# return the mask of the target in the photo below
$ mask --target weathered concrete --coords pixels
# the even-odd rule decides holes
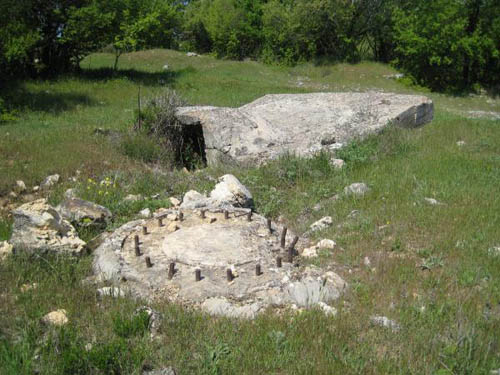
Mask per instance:
[[[412,128],[428,123],[433,119],[433,104],[431,100],[422,96],[408,95],[374,92],[366,93],[324,93],[267,95],[253,102],[238,108],[208,107],[180,107],[177,111],[177,119],[186,126],[201,124],[203,132],[207,162],[211,164],[230,161],[256,163],[258,164],[287,152],[303,156],[311,155],[321,150],[335,150],[356,137],[362,137],[372,133],[377,133],[390,123],[404,127]]]
[[[337,274],[314,267],[300,268],[287,261],[288,249],[295,235],[288,230],[285,249],[280,246],[281,227],[273,223],[271,234],[265,218],[254,213],[248,222],[248,209],[223,207],[206,209],[203,219],[200,209],[182,209],[183,219],[180,218],[178,209],[163,210],[162,227],[156,218],[130,222],[119,228],[96,250],[93,268],[98,282],[111,283],[133,296],[150,300],[165,299],[200,308],[214,315],[251,318],[269,306],[285,306],[294,305],[304,308],[315,306],[321,302],[328,303],[339,297],[347,285]],[[310,243],[301,238],[294,247],[298,253]],[[134,237],[138,235],[140,256],[136,255]],[[169,280],[169,264],[175,262],[175,272]],[[276,256],[282,256],[282,268],[277,268]],[[201,272],[201,281],[195,281],[195,272],[198,268]],[[234,276],[234,280],[228,281],[227,276],[228,268]],[[261,266],[261,274],[256,275],[256,265]],[[148,267],[146,257],[151,260],[152,266]],[[143,226],[147,226],[147,235],[143,234]],[[229,211],[227,220],[224,211]]]
[[[82,226],[101,225],[105,225],[107,221],[111,220],[112,214],[109,209],[94,203],[73,197],[71,198],[66,198],[57,208],[62,217],[75,224]]]

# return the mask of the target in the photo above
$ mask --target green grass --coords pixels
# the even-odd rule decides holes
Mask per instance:
[[[82,61],[83,74],[48,81],[28,81],[17,87],[18,121],[0,125],[0,192],[7,193],[17,178],[31,186],[50,173],[61,173],[64,181],[50,194],[51,203],[58,203],[67,187],[77,188],[78,195],[109,207],[116,216],[111,229],[130,219],[144,206],[153,209],[167,205],[169,196],[178,196],[190,189],[210,191],[214,177],[233,172],[253,193],[257,211],[275,218],[281,216],[294,231],[303,232],[313,221],[330,214],[335,224],[315,237],[335,239],[338,249],[311,262],[322,267],[332,266],[352,287],[335,305],[340,313],[334,318],[325,316],[319,311],[262,315],[253,322],[217,319],[164,302],[151,305],[164,314],[160,337],[152,341],[134,312],[141,302],[124,299],[96,299],[94,288],[80,283],[90,272],[91,258],[74,259],[13,256],[0,265],[0,323],[0,374],[59,374],[90,373],[141,374],[143,367],[175,366],[181,374],[333,374],[486,374],[500,367],[500,258],[488,253],[489,248],[500,245],[500,197],[500,122],[465,119],[459,113],[471,109],[500,111],[500,100],[483,96],[453,97],[430,93],[382,77],[394,71],[385,65],[369,63],[279,68],[252,62],[219,61],[209,57],[189,58],[178,52],[156,50],[123,55],[118,74],[110,71],[113,59],[109,54],[95,54]],[[191,104],[238,106],[267,93],[379,89],[428,95],[435,101],[435,121],[415,130],[389,128],[380,135],[354,142],[336,154],[348,163],[342,172],[330,167],[326,153],[308,160],[289,155],[260,168],[219,167],[188,173],[142,164],[156,157],[146,140],[129,135],[140,85],[142,96],[155,95],[167,87],[174,88]],[[56,330],[43,327],[39,318],[58,307],[68,310],[70,325]],[[366,182],[372,191],[362,198],[329,199],[352,182]],[[370,324],[370,315],[385,315],[402,325],[397,333]],[[130,138],[129,151],[115,138],[92,134],[96,126],[117,131]],[[138,203],[122,204],[123,196],[128,194],[161,195]],[[0,221],[0,240],[10,236],[10,220],[6,214]],[[35,282],[39,287],[23,293],[20,286]],[[428,196],[444,203],[435,207],[423,201]],[[79,169],[82,173],[77,183],[66,181]],[[113,183],[105,188],[98,183],[107,177]],[[364,266],[364,257],[370,258],[371,266]],[[462,148],[455,144],[460,140],[467,142]],[[320,202],[320,211],[311,209]],[[161,69],[168,62],[170,71]]]

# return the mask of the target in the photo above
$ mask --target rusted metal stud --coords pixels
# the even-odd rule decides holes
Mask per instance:
[[[163,226],[163,220],[160,216],[160,218],[158,218],[158,226],[161,227]]]
[[[276,259],[276,264],[278,268],[281,268],[282,266],[282,258],[278,256]]]
[[[247,214],[247,221],[250,222],[252,221],[252,211],[250,210]]]
[[[174,264],[173,262],[169,264],[168,278],[170,281],[173,277],[175,272],[175,262]]]
[[[234,276],[231,269],[229,267],[226,272],[227,276],[227,281],[229,282],[233,281],[234,277]]]
[[[137,257],[141,255],[140,251],[139,242],[139,237],[140,236],[136,235],[135,234],[134,241],[135,254]]]
[[[292,243],[290,244],[290,248],[294,249],[299,239],[298,235],[297,237],[296,235],[293,239]]]
[[[148,234],[148,230],[147,226],[143,226],[142,230],[143,228],[143,235],[147,235]]]
[[[206,214],[205,210],[201,210],[200,215],[201,218],[204,219],[206,218]]]
[[[197,282],[201,281],[201,271],[200,269],[196,269],[195,272],[195,281]]]
[[[151,268],[153,265],[151,261],[151,258],[148,256],[147,255],[145,259],[147,268]]]
[[[272,233],[272,221],[269,217],[267,220],[267,227],[270,233]]]
[[[288,227],[284,226],[281,234],[281,247],[284,248],[285,246],[286,240],[287,228]]]
[[[261,269],[261,265],[259,264],[257,264],[255,268],[255,274],[256,276],[260,276],[262,274]]]
[[[224,217],[226,220],[229,219],[229,213],[226,209],[224,212]]]
[[[294,248],[293,247],[289,247],[288,250],[287,259],[289,263],[293,263],[294,252]]]
[[[181,210],[179,213],[179,221],[181,221],[181,223],[184,219],[184,214]]]

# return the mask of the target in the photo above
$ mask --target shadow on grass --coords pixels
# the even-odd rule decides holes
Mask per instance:
[[[91,68],[83,69],[78,73],[77,77],[84,80],[95,81],[105,81],[111,79],[120,79],[125,78],[135,83],[147,86],[162,86],[173,83],[181,76],[192,73],[194,69],[191,67],[190,67],[176,71],[170,71],[150,72],[133,69],[120,69],[116,71],[111,68]]]

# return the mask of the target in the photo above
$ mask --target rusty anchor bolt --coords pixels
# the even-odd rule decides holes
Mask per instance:
[[[278,268],[281,268],[282,266],[282,258],[278,256],[276,259],[276,263]]]
[[[163,219],[162,218],[158,218],[158,226],[161,227],[163,226]]]
[[[148,230],[147,226],[143,226],[142,230],[143,228],[143,235],[147,235],[148,234]]]
[[[261,269],[261,265],[259,264],[257,264],[255,268],[255,274],[256,276],[260,276],[262,274]]]
[[[284,248],[285,246],[287,230],[287,228],[288,227],[284,226],[281,234],[281,247]]]
[[[147,255],[145,259],[147,268],[151,268],[153,265],[151,261],[151,258],[148,256]]]
[[[272,221],[269,217],[267,220],[267,227],[270,233],[272,233]]]
[[[229,219],[229,213],[226,209],[224,212],[224,219],[227,219],[225,220]]]
[[[234,277],[234,276],[231,269],[229,267],[226,272],[227,274],[227,281],[229,282],[233,281]]]
[[[206,218],[206,214],[205,210],[201,210],[200,215],[201,218],[204,219]]]
[[[288,249],[288,262],[292,263],[293,262],[294,252],[295,245],[297,244],[299,237],[297,236],[295,236],[293,240]]]
[[[179,212],[179,221],[181,221],[181,223],[184,219],[184,214],[181,210],[181,212]]]
[[[173,262],[169,264],[168,278],[170,281],[173,277],[175,272],[175,262],[174,264]]]
[[[135,254],[136,256],[140,256],[141,255],[139,245],[139,236],[137,235],[136,234],[134,238],[135,250]]]
[[[297,237],[296,235],[293,239],[292,243],[290,244],[290,248],[294,249],[299,239],[298,235]]]
[[[250,210],[247,214],[247,221],[250,222],[252,221],[252,211]]]
[[[289,263],[293,263],[294,251],[293,247],[289,247],[288,249],[287,260]]]
[[[200,269],[196,269],[195,272],[195,281],[197,282],[201,281],[201,271]]]

